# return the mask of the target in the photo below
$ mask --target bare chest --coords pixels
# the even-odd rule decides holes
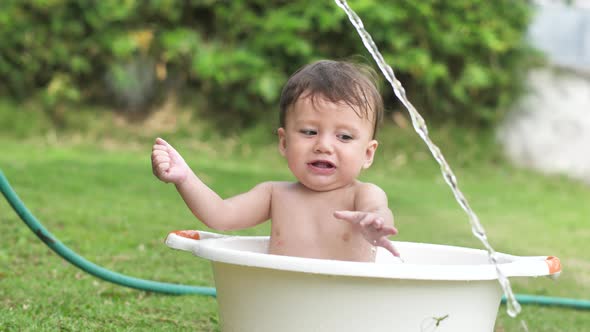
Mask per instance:
[[[287,187],[282,190],[273,191],[271,214],[272,225],[269,253],[303,257],[352,260],[365,260],[358,255],[363,255],[369,249],[356,227],[343,220],[336,219],[333,215],[334,211],[343,210],[355,210],[354,188],[348,188],[344,190],[331,192],[308,192]]]

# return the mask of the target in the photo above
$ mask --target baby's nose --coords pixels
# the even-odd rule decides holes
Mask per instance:
[[[316,143],[314,147],[314,152],[319,153],[331,153],[333,150],[333,145],[332,141],[329,137],[323,136],[319,136],[316,141]]]

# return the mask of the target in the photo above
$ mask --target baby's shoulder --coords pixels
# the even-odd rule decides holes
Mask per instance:
[[[282,181],[271,181],[263,183],[265,184],[265,185],[270,187],[274,195],[275,194],[289,192],[296,190],[296,184],[292,182]]]
[[[385,194],[384,190],[382,189],[378,186],[372,183],[357,181],[355,184],[355,195],[377,194],[382,195],[380,194]]]

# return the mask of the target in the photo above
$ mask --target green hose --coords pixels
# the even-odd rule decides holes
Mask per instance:
[[[174,295],[193,294],[211,296],[216,297],[216,288],[183,285],[166,283],[153,281],[131,277],[114,272],[99,266],[85,259],[74,252],[63,244],[44,228],[41,224],[24,205],[12,188],[1,170],[0,171],[0,190],[6,199],[19,216],[38,238],[64,259],[82,270],[98,278],[115,284],[140,290]],[[586,310],[590,309],[590,301],[574,299],[551,297],[517,294],[515,299],[522,304],[531,304],[553,306],[559,306]],[[505,302],[504,297],[501,301]]]
[[[521,304],[530,304],[552,306],[556,306],[572,308],[577,309],[586,310],[590,309],[590,300],[584,300],[565,298],[544,296],[540,296],[520,294],[516,294],[516,300]],[[502,298],[502,303],[505,303],[505,297]]]
[[[183,285],[159,282],[136,278],[117,273],[99,266],[87,260],[79,255],[63,244],[48,231],[44,227],[32,214],[25,206],[11,187],[2,171],[0,169],[0,190],[9,203],[18,215],[38,238],[59,255],[72,264],[84,271],[103,280],[119,285],[152,292],[178,295],[187,294],[194,294],[211,296],[216,297],[216,292],[215,288]]]

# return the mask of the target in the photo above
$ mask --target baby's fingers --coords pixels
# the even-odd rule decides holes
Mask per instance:
[[[151,153],[151,157],[152,163],[157,163],[162,161],[163,159],[170,160],[170,156],[169,155],[166,151],[159,150],[155,150]]]
[[[159,137],[157,139],[156,137],[155,143],[159,145],[169,146],[169,143],[167,142],[163,139]]]
[[[160,152],[167,153],[168,149],[167,146],[159,144],[154,144],[152,148],[152,152]]]
[[[378,241],[377,245],[382,247],[384,248],[393,254],[394,256],[399,257],[400,257],[400,254],[396,247],[391,243],[391,241],[384,237]]]
[[[156,144],[162,146],[164,149],[165,150],[170,152],[177,153],[177,152],[172,145],[171,145],[166,141],[163,139],[158,137],[156,140]]]
[[[365,216],[366,214],[362,212],[356,211],[335,211],[333,214],[336,218],[351,222],[358,223],[360,223]]]
[[[169,171],[169,170],[171,166],[171,162],[170,158],[167,153],[166,153],[162,151],[154,151],[152,154],[152,167],[154,175],[158,176],[159,177]]]
[[[398,230],[393,226],[384,225],[379,231],[383,236],[387,236],[394,235],[398,234]]]
[[[184,161],[181,156],[175,148],[163,139],[158,137],[154,145],[153,149],[154,153],[156,151],[161,151],[166,153],[170,155],[171,159],[172,157],[175,162],[184,162]]]
[[[363,227],[372,227],[376,230],[381,230],[383,226],[384,222],[382,218],[380,217],[376,217],[373,215],[368,214],[360,221],[360,225]]]
[[[167,162],[162,162],[164,163],[159,163],[156,165],[156,169],[158,174],[162,174],[167,173],[170,168],[170,164]]]
[[[166,141],[158,137],[155,141],[152,148],[153,151],[157,150],[168,151],[168,147],[170,146]]]
[[[152,160],[153,164],[158,165],[163,163],[167,163],[169,164],[171,160],[169,156],[166,154],[153,154],[152,156]]]

